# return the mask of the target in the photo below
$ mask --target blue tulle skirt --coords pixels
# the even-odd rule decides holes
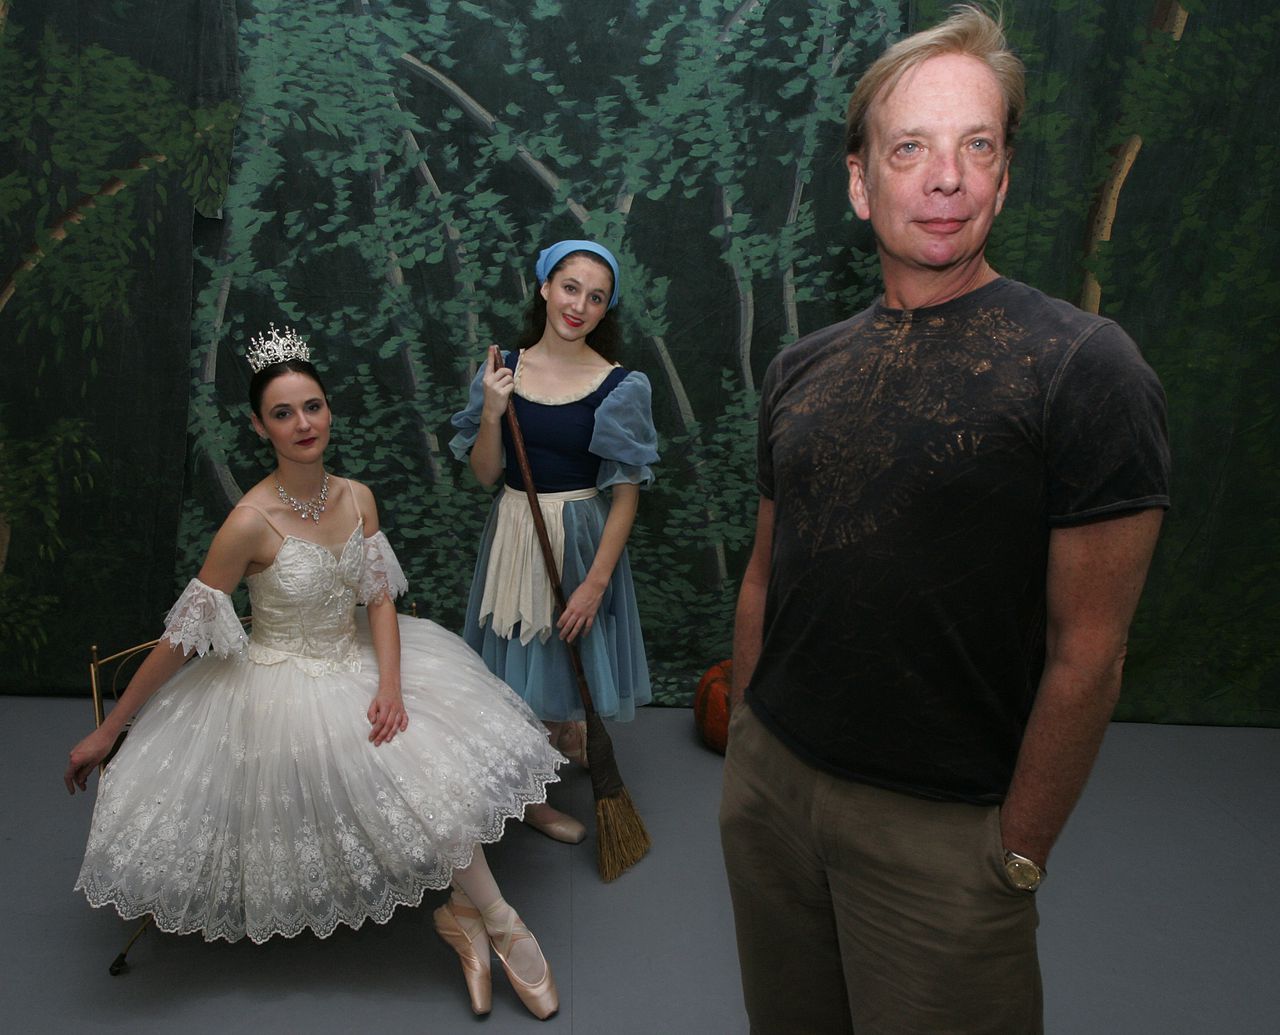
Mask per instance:
[[[567,648],[555,631],[545,643],[535,636],[527,645],[520,642],[518,624],[510,639],[497,635],[487,617],[482,626],[479,617],[488,560],[497,522],[498,504],[495,500],[484,531],[468,603],[463,639],[480,654],[488,668],[526,701],[537,716],[546,721],[581,719],[584,715]],[[577,641],[595,709],[604,717],[626,722],[634,717],[635,708],[651,701],[651,688],[634,586],[625,549],[618,561],[590,632]],[[567,599],[581,583],[593,562],[609,510],[606,495],[564,503],[563,515],[565,539],[562,584]]]

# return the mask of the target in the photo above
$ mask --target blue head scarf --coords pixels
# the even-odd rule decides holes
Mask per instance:
[[[550,273],[565,256],[574,252],[585,251],[601,257],[608,265],[612,271],[613,289],[608,309],[612,309],[617,304],[619,296],[619,266],[613,254],[605,247],[592,241],[582,240],[567,240],[558,242],[541,252],[535,267],[536,278],[539,284],[545,283]]]

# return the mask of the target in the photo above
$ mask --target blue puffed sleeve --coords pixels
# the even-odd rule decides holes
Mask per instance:
[[[591,453],[602,458],[596,488],[603,489],[615,484],[629,483],[647,487],[655,478],[649,466],[659,460],[656,431],[652,418],[650,381],[643,373],[632,371],[613,389],[596,410],[594,428],[590,449]]]
[[[467,406],[451,416],[451,425],[457,429],[457,434],[450,440],[449,447],[455,458],[460,461],[465,461],[477,438],[480,426],[480,419],[483,408],[483,380],[484,368],[483,363],[478,369],[470,385]],[[509,353],[504,351],[502,355],[505,364]]]

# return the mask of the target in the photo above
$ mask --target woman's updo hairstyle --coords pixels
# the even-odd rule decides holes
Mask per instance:
[[[307,360],[293,358],[269,364],[252,375],[249,386],[249,399],[252,411],[258,418],[262,419],[261,405],[266,389],[272,381],[289,372],[304,374],[316,383],[327,404],[329,396],[323,382],[315,366]]]

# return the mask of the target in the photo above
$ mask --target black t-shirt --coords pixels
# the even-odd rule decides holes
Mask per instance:
[[[1011,280],[1001,279],[943,305],[906,312],[878,306],[807,337],[777,355],[764,379],[759,426],[759,490],[774,503],[775,520],[762,652],[746,695],[754,711],[800,758],[836,774],[925,797],[991,803],[1003,800],[1044,662],[1045,572],[1050,529],[1168,504],[1169,463],[1163,391],[1133,343],[1116,325]]]

